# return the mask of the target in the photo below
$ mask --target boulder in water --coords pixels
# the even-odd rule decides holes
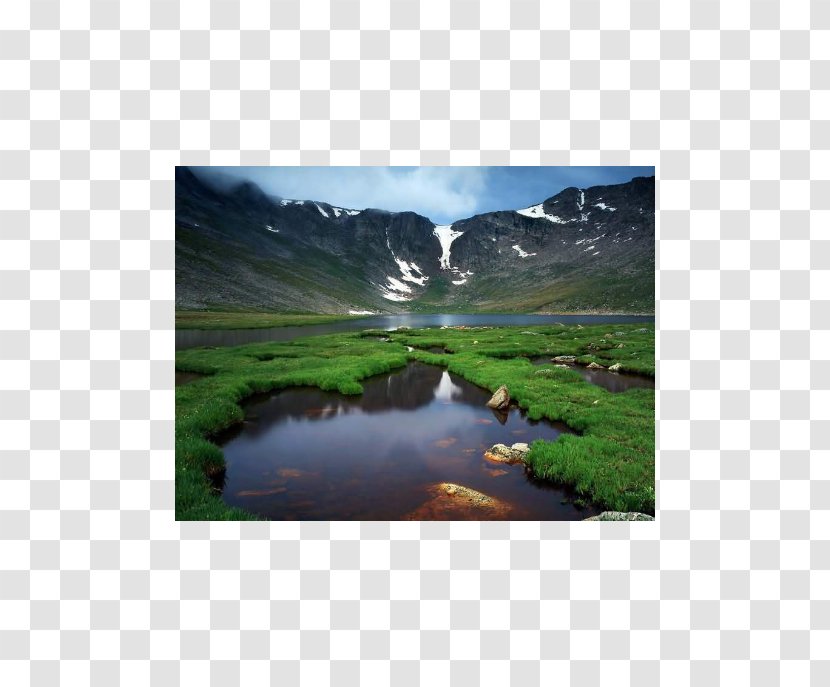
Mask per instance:
[[[484,455],[485,459],[495,462],[509,464],[523,463],[529,451],[529,446],[525,443],[516,443],[509,447],[504,444],[499,443],[491,447]]]
[[[615,363],[608,368],[609,371],[615,372],[619,372],[621,369],[621,364],[619,363]]]
[[[591,362],[587,367],[587,369],[595,369],[593,370],[600,369],[605,369],[604,367],[600,365],[595,362]]]

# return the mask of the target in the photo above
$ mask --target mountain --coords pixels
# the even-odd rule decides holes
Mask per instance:
[[[485,213],[440,227],[418,213],[336,207],[321,201],[285,199],[268,195],[250,181],[223,190],[209,185],[186,167],[176,167],[176,306],[180,309],[249,309],[294,312],[518,311],[527,312],[654,312],[655,233],[654,228],[655,177],[639,177],[619,185],[567,189],[530,208]]]

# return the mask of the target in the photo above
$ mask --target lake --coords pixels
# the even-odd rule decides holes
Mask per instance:
[[[201,346],[234,346],[257,342],[293,340],[298,337],[354,331],[360,331],[371,328],[390,330],[403,326],[413,328],[422,328],[446,326],[522,326],[545,325],[560,323],[568,325],[615,324],[637,323],[654,324],[655,316],[625,315],[544,315],[521,314],[413,314],[383,315],[301,327],[293,326],[259,329],[221,330],[176,329],[176,350]]]
[[[575,507],[569,489],[532,478],[521,464],[507,465],[484,459],[484,452],[494,444],[530,443],[536,439],[554,440],[571,429],[560,423],[530,421],[515,405],[503,413],[485,407],[491,393],[441,368],[411,361],[405,368],[363,381],[364,394],[350,397],[305,386],[257,396],[244,403],[245,421],[215,437],[225,453],[226,471],[221,496],[228,505],[241,507],[266,519],[337,520],[463,519],[476,520],[580,520],[598,513],[596,509]],[[486,508],[446,493],[447,483],[465,487],[491,498]]]

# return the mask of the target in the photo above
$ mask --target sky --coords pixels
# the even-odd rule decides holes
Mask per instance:
[[[198,174],[220,184],[234,183],[244,179],[253,181],[267,193],[283,198],[322,201],[338,207],[361,210],[371,207],[395,212],[409,210],[425,216],[437,224],[446,224],[485,212],[521,209],[537,204],[571,186],[586,188],[590,186],[623,183],[636,176],[650,176],[655,173],[652,167],[353,167],[198,167],[192,169]]]

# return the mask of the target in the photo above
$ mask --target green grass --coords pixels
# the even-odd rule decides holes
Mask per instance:
[[[594,361],[604,366],[619,363],[623,370],[654,376],[654,328],[641,331],[642,325],[605,325],[584,327],[564,326],[404,330],[388,333],[389,344],[376,340],[377,330],[216,349],[189,349],[177,352],[176,369],[209,375],[176,389],[176,519],[241,519],[253,517],[240,510],[227,508],[212,488],[208,475],[224,469],[222,451],[209,440],[218,432],[242,419],[241,401],[252,394],[306,384],[351,395],[362,393],[361,380],[404,366],[409,359],[448,367],[450,371],[492,392],[503,383],[530,418],[565,422],[579,434],[562,436],[556,442],[534,441],[527,462],[537,477],[571,485],[581,499],[609,510],[654,512],[654,391],[636,388],[616,395],[584,381],[574,369],[532,365],[524,356],[549,355],[574,355],[584,364]],[[417,349],[435,346],[446,348],[447,354],[432,354]],[[406,346],[417,348],[407,353]]]
[[[356,319],[362,317],[355,315],[341,315],[293,314],[258,312],[176,311],[176,329],[235,329],[268,328],[288,326],[302,326],[328,323],[341,320]]]

